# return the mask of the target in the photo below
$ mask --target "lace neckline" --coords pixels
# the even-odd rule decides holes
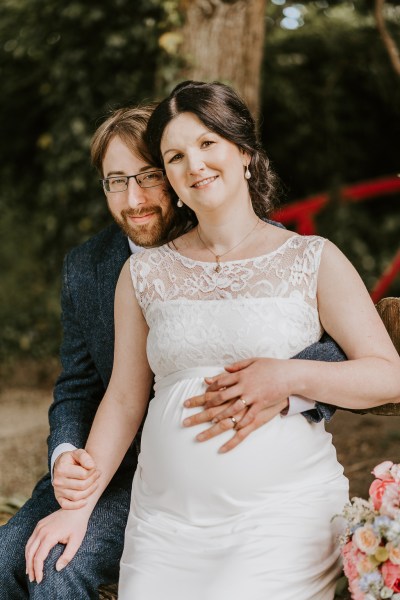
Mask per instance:
[[[256,256],[243,259],[229,260],[220,262],[222,268],[226,265],[230,265],[247,263],[251,261],[256,261],[260,259],[266,258],[274,255],[284,248],[290,241],[301,236],[294,234],[287,239],[275,249],[261,255]],[[167,244],[163,245],[160,249],[172,254],[183,262],[183,261],[187,261],[193,264],[196,264],[215,267],[216,261],[205,261],[193,259],[184,255],[177,250],[171,247]]]

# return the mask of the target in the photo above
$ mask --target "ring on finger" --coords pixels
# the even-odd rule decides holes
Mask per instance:
[[[244,407],[247,407],[247,402],[244,398],[240,397],[239,400],[243,403]]]
[[[235,417],[231,416],[230,419],[231,420],[233,424],[233,428],[237,428],[236,427],[238,423]]]

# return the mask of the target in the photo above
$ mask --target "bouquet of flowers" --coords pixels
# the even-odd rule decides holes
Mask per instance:
[[[351,503],[345,506],[342,515],[346,521],[347,528],[341,539],[341,548],[345,574],[349,582],[349,587],[353,600],[370,600],[383,599],[400,600],[400,464],[395,464],[389,461],[385,461],[375,467],[372,472],[375,478],[370,487],[368,501],[357,497],[352,499]]]

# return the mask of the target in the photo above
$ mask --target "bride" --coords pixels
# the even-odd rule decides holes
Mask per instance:
[[[159,105],[148,122],[148,146],[177,194],[177,222],[174,242],[133,255],[121,271],[115,299],[116,330],[115,359],[110,385],[97,413],[86,447],[101,471],[99,485],[84,508],[58,512],[48,518],[48,536],[26,550],[29,572],[39,573],[47,549],[59,541],[67,543],[72,530],[86,531],[90,514],[132,440],[148,407],[138,465],[135,475],[120,574],[119,600],[243,600],[332,600],[340,565],[337,535],[341,524],[332,519],[348,500],[348,483],[323,423],[310,423],[300,415],[285,419],[277,416],[247,437],[248,425],[259,416],[261,402],[242,385],[235,363],[256,357],[262,365],[269,402],[286,407],[288,395],[298,395],[347,408],[362,408],[400,400],[400,360],[357,273],[335,245],[317,236],[304,237],[266,223],[271,179],[267,161],[256,139],[254,121],[245,105],[231,88],[219,83],[184,82]],[[320,338],[325,329],[343,349],[350,360],[337,364],[288,359]],[[209,402],[232,401],[218,423],[206,429],[197,404],[210,384]],[[147,407],[153,372],[155,376],[155,396]],[[229,442],[235,433],[235,448]]]

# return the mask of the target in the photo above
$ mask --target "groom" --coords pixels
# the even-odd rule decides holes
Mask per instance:
[[[126,190],[113,194],[108,182],[104,183],[109,210],[116,222],[67,255],[63,267],[62,318],[64,335],[61,350],[62,371],[56,383],[53,402],[49,410],[50,432],[48,440],[50,473],[54,472],[57,493],[61,502],[63,486],[69,488],[72,480],[85,486],[96,481],[96,469],[86,462],[89,456],[73,449],[84,447],[97,407],[103,396],[111,374],[113,359],[113,304],[115,287],[122,266],[132,252],[137,251],[136,245],[147,246],[157,245],[165,239],[172,222],[175,208],[171,204],[161,172],[147,174],[154,169],[143,140],[143,135],[152,107],[118,110],[98,128],[92,142],[92,160],[104,178],[120,176],[118,185],[126,186]],[[31,598],[38,600],[89,600],[98,597],[97,589],[100,584],[117,581],[120,556],[122,552],[125,525],[128,515],[131,484],[137,460],[137,441],[129,450],[116,474],[93,512],[85,539],[71,562],[58,573],[55,566],[65,547],[57,544],[46,561],[43,581],[39,584],[29,582],[25,572],[24,548],[28,539],[41,519],[59,508],[50,475],[46,475],[35,487],[32,497],[8,523],[0,529],[0,600],[17,600]],[[322,360],[342,360],[344,356],[331,341],[327,340],[305,350],[299,357]],[[329,407],[317,406],[309,411],[308,417],[316,420],[330,416]],[[74,551],[73,547],[66,550],[62,560]]]

